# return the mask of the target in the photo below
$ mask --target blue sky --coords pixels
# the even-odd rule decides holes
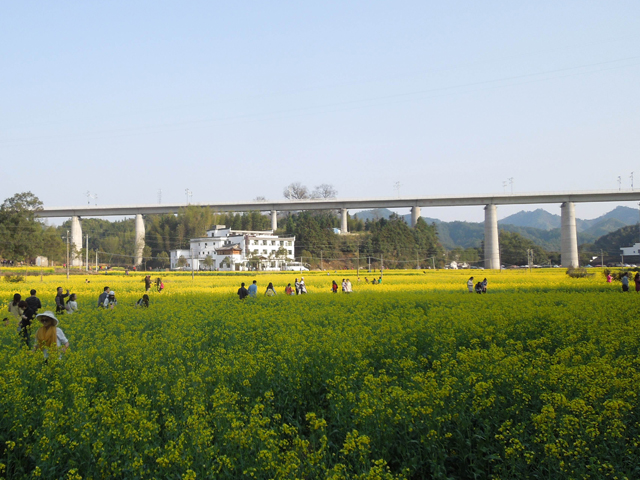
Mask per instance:
[[[296,180],[311,187],[325,182],[334,185],[341,197],[396,196],[395,182],[400,182],[400,195],[434,195],[503,192],[503,182],[512,177],[515,192],[618,188],[617,176],[628,189],[632,170],[640,189],[640,9],[638,1],[596,2],[225,2],[113,2],[5,3],[0,20],[0,168],[4,197],[30,189],[49,206],[87,204],[86,191],[98,195],[98,204],[157,203],[160,188],[163,203],[186,201],[185,188],[193,192],[192,202],[241,201],[261,196],[280,200],[284,186]],[[450,220],[482,220],[482,208],[423,209],[422,215]],[[614,205],[577,205],[577,216],[588,219],[612,209]],[[522,207],[501,207],[500,219]],[[543,207],[558,214],[559,207]]]

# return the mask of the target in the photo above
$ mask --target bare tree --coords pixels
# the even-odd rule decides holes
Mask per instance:
[[[299,182],[292,183],[284,189],[283,194],[284,197],[290,200],[299,200],[306,199],[310,198],[309,192],[306,186],[303,185]]]
[[[255,203],[256,202],[265,202],[267,201],[266,197],[262,196],[258,196],[254,198]]]
[[[329,199],[336,198],[338,192],[332,185],[326,184],[322,184],[316,187],[311,194],[311,198],[318,199]]]

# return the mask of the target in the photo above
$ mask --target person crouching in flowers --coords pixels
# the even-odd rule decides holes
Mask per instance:
[[[61,358],[63,353],[69,348],[69,342],[62,330],[58,326],[58,321],[53,312],[49,311],[45,311],[45,312],[36,316],[37,320],[41,322],[41,326],[36,333],[36,341],[34,347],[34,352],[42,348],[45,358],[48,358],[48,348],[55,346],[60,348],[61,352],[58,358]]]
[[[115,297],[115,291],[111,290],[110,290],[108,295],[104,302],[104,308],[111,309],[112,309],[117,305],[117,301]]]

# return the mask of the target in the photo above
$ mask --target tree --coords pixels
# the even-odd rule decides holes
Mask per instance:
[[[66,256],[66,246],[55,227],[46,227],[42,233],[42,245],[41,254],[47,258],[52,266],[54,261],[55,262],[63,263]]]
[[[211,270],[214,263],[214,261],[210,254],[209,254],[202,260],[202,264],[210,270]]]
[[[315,187],[311,194],[311,198],[316,199],[329,199],[336,198],[338,193],[336,189],[332,185],[326,184],[322,184]]]
[[[284,197],[290,200],[299,200],[306,199],[310,198],[309,192],[306,186],[303,185],[299,182],[294,182],[285,188],[283,192]]]
[[[42,202],[30,192],[16,194],[5,200],[0,207],[0,236],[3,240],[0,244],[0,256],[21,261],[36,257],[42,250],[42,236],[43,226],[36,216],[36,212],[42,209]]]
[[[169,256],[167,252],[163,251],[156,255],[156,259],[158,263],[162,268],[166,268],[169,264],[170,260]]]
[[[177,265],[179,268],[183,268],[187,265],[187,261],[185,257],[184,256],[180,256],[177,261]]]

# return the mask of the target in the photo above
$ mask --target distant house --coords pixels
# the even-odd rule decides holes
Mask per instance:
[[[190,239],[190,249],[178,249],[170,251],[170,261],[171,269],[181,268],[199,270],[237,271],[246,270],[283,270],[287,263],[294,261],[294,253],[295,237],[281,237],[274,235],[272,231],[250,231],[232,230],[221,224],[206,232],[206,237]],[[212,263],[211,267],[206,265],[206,257],[211,257]],[[179,266],[180,257],[184,257],[184,267]]]
[[[634,246],[630,247],[621,247],[622,255],[627,256],[636,256],[640,255],[640,243],[636,243]]]

